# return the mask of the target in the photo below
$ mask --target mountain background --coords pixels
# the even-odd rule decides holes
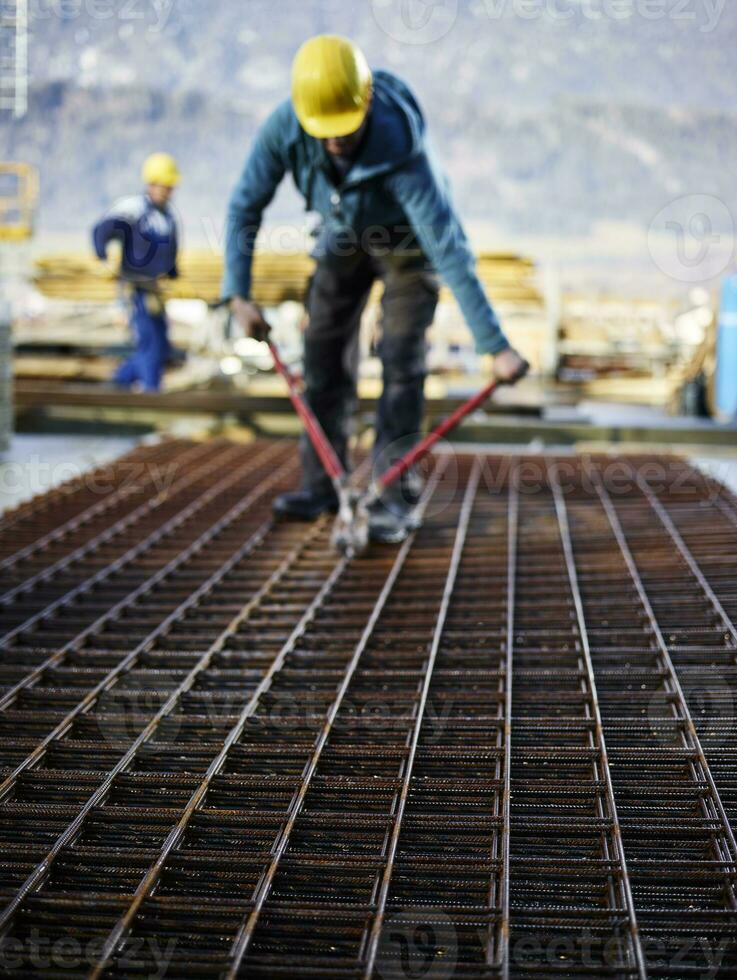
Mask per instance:
[[[713,0],[358,0],[31,0],[31,109],[23,120],[0,119],[0,157],[34,162],[41,171],[40,235],[83,232],[113,198],[136,191],[141,160],[150,151],[165,148],[179,158],[185,177],[177,201],[190,243],[218,243],[228,196],[259,124],[288,90],[290,62],[303,38],[324,31],[348,34],[360,43],[373,66],[390,68],[408,79],[425,107],[433,140],[452,179],[456,200],[471,226],[493,228],[493,242],[500,247],[535,237],[582,239],[602,227],[645,232],[656,214],[691,194],[715,196],[737,215],[737,4]],[[269,213],[269,221],[302,224],[305,217],[296,193],[286,186]]]

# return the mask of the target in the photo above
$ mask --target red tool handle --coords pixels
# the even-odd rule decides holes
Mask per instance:
[[[376,486],[379,492],[387,488],[420,459],[425,456],[440,439],[486,400],[501,383],[497,380],[493,380],[478,393],[459,407],[448,417],[378,478]]]
[[[300,392],[295,378],[282,360],[275,346],[271,341],[267,341],[276,369],[287,384],[290,400],[303,423],[308,436],[326,471],[332,480],[339,481],[345,477],[345,471],[338,457],[326,436],[322,427]]]

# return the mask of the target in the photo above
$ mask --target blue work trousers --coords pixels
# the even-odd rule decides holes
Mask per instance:
[[[115,384],[128,388],[139,382],[145,391],[156,392],[160,390],[164,368],[170,352],[168,336],[168,324],[163,298],[156,292],[135,288],[129,294],[130,312],[130,323],[136,347],[134,353],[116,370],[113,380]]]

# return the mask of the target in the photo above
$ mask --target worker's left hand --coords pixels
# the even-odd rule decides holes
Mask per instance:
[[[236,296],[230,300],[230,309],[236,320],[242,327],[246,335],[260,341],[268,341],[270,326],[264,317],[261,308],[255,303],[242,297]]]
[[[509,347],[494,356],[493,363],[493,376],[501,383],[513,384],[522,379],[529,371],[530,365],[514,348]]]

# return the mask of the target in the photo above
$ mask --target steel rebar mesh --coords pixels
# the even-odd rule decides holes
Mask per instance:
[[[272,523],[269,499],[295,479],[294,451],[288,443],[175,442],[145,448],[97,474],[101,487],[79,480],[0,520],[3,655],[0,661],[0,974],[13,976],[654,977],[732,976],[737,973],[734,718],[737,508],[731,495],[674,457],[439,457],[425,493],[425,525],[399,548],[375,547],[351,563],[331,552],[329,520],[310,525]]]

